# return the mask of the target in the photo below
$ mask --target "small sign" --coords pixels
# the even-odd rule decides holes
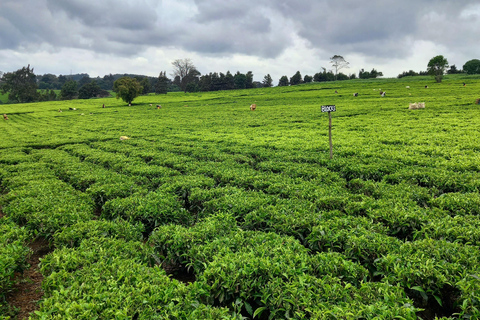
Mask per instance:
[[[336,110],[336,106],[334,105],[324,105],[326,106],[321,106],[321,111],[324,112],[335,112]]]

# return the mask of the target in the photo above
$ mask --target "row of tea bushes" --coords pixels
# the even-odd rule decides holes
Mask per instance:
[[[6,319],[10,319],[7,316],[12,313],[9,306],[7,305],[6,298],[11,291],[15,283],[15,274],[23,272],[28,266],[27,259],[31,252],[31,250],[26,246],[31,237],[31,233],[27,230],[18,226],[18,225],[6,218],[0,218],[0,319],[4,319],[1,315],[5,315]]]
[[[41,271],[45,278],[43,282],[44,297],[39,310],[34,312],[33,319],[198,319],[240,319],[226,308],[218,308],[203,304],[196,299],[195,286],[188,286],[168,277],[162,268],[152,264],[152,249],[141,242],[119,239],[93,237],[82,240],[78,247],[58,249],[45,257],[42,261]]]
[[[305,247],[292,237],[256,231],[243,231],[237,227],[235,219],[232,215],[219,214],[210,217],[189,228],[176,225],[161,226],[153,232],[149,240],[155,251],[157,258],[168,263],[182,265],[195,274],[197,286],[203,288],[203,293],[196,297],[210,305],[218,305],[226,307],[234,305],[249,317],[258,317],[273,319],[319,317],[323,318],[346,317],[372,319],[379,316],[386,318],[396,316],[413,317],[417,311],[400,287],[392,286],[386,283],[380,284],[364,282],[368,279],[368,271],[359,264],[349,261],[340,253],[329,252],[311,255]]]
[[[88,221],[92,219],[94,210],[94,203],[88,195],[76,190],[70,185],[58,179],[52,171],[45,164],[32,162],[23,162],[16,165],[6,166],[4,176],[2,180],[2,185],[8,193],[3,196],[3,213],[20,226],[24,226],[29,230],[37,235],[49,238],[56,232],[79,221]]]

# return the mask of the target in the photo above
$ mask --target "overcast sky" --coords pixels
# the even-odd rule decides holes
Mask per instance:
[[[113,73],[128,73],[158,76],[160,70],[172,74],[171,62],[176,59],[190,58],[201,73],[218,72],[253,72],[254,80],[261,81],[268,72],[276,85],[283,74],[291,77],[297,70],[303,75],[313,75],[324,67],[331,70],[330,57],[341,54],[351,65],[341,71],[347,74],[356,73],[363,68],[369,71],[373,68],[383,72],[385,77],[395,77],[404,70],[425,70],[429,60],[436,55],[444,55],[450,63],[460,68],[470,59],[480,59],[480,4],[478,0],[335,0],[154,0],[0,0],[0,71],[10,72],[30,64],[36,74],[54,74],[87,73],[92,77]]]

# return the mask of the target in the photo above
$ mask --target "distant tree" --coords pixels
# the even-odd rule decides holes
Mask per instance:
[[[322,67],[323,71],[315,74],[313,80],[316,82],[335,81],[335,76],[332,71],[327,71],[325,70],[327,69]]]
[[[230,90],[235,88],[234,76],[229,72],[231,71],[227,71],[226,75],[225,76],[225,88],[226,90]]]
[[[289,85],[289,81],[288,77],[284,75],[285,76],[282,76],[279,80],[278,86],[287,86]]]
[[[349,75],[349,79],[356,79],[357,77],[355,73],[353,73]]]
[[[95,97],[100,93],[101,89],[100,87],[94,79],[90,83],[86,84],[79,88],[78,93],[78,98],[81,99],[89,99]]]
[[[57,99],[57,96],[54,90],[52,89],[50,90],[42,90],[39,95],[39,100],[42,101],[53,101]]]
[[[302,83],[302,77],[300,73],[300,71],[297,71],[290,79],[290,85],[296,85]]]
[[[79,87],[81,87],[86,84],[90,83],[93,80],[87,75],[85,76],[83,76],[78,82]]]
[[[480,74],[480,60],[476,59],[474,59],[467,61],[463,66],[463,71],[467,73],[468,74]]]
[[[370,78],[370,74],[367,70],[366,72],[363,68],[359,71],[359,73],[358,77],[361,79],[366,79]]]
[[[398,75],[397,78],[400,78],[408,76],[417,76],[420,74],[412,70],[408,70],[410,71],[405,71]]]
[[[142,92],[143,88],[135,78],[125,77],[117,79],[114,83],[114,91],[118,100],[120,98],[124,101],[129,104]]]
[[[447,59],[442,56],[444,55],[440,55],[433,57],[429,62],[427,66],[427,72],[431,75],[435,77],[436,82],[440,83],[441,82],[446,68],[448,68],[448,63]]]
[[[180,86],[183,91],[186,92],[186,87],[188,83],[193,82],[198,82],[198,77],[200,76],[200,72],[196,68],[191,60],[192,59],[178,59],[171,62],[174,68],[173,73],[174,79],[174,83]]]
[[[155,93],[158,94],[167,94],[168,90],[168,80],[169,80],[166,76],[166,72],[160,72],[158,79],[155,86]]]
[[[38,79],[39,77],[38,87],[40,89],[55,89],[57,86],[58,79],[56,75],[50,74],[44,74],[44,75],[40,77],[37,76]]]
[[[200,91],[205,91],[203,92],[211,91],[212,89],[212,73],[208,74],[207,74],[200,77],[198,86]]]
[[[313,81],[313,77],[308,75],[305,75],[303,81],[305,83],[309,83]]]
[[[115,77],[110,73],[109,75],[105,75],[102,80],[102,84],[98,84],[100,85],[102,89],[107,90],[113,90],[113,84],[115,80]]]
[[[349,62],[346,61],[342,56],[338,55],[334,55],[334,56],[330,58],[330,62],[332,65],[335,71],[335,81],[337,78],[338,71],[344,68],[348,68]]]
[[[456,74],[463,73],[463,71],[462,70],[458,70],[456,66],[455,65],[451,65],[449,69],[447,70],[447,74]]]
[[[374,67],[370,72],[370,78],[375,78],[383,76],[383,73],[379,71],[377,71]]]
[[[267,74],[264,78],[262,82],[264,87],[272,87],[273,85],[273,80],[271,76],[269,75],[271,74]]]
[[[143,88],[142,92],[141,94],[145,95],[149,93],[151,89],[150,81],[149,81],[148,77],[145,77],[137,76],[136,79],[140,84]]]
[[[78,94],[77,87],[77,82],[74,80],[69,80],[63,85],[60,94],[60,99],[63,100],[69,100],[74,99],[76,98]]]
[[[261,88],[263,87],[263,83],[259,81],[253,81],[253,88]]]
[[[68,78],[67,77],[63,75],[59,75],[57,81],[57,85],[56,89],[61,89],[64,84],[68,81]]]
[[[246,75],[246,87],[247,89],[254,88],[253,81],[253,75],[252,71],[248,71]]]
[[[348,80],[349,78],[346,74],[339,72],[337,75],[337,80],[339,81]]]
[[[198,84],[194,82],[189,82],[186,87],[186,92],[198,92],[199,90]]]
[[[13,102],[22,103],[32,102],[38,100],[39,96],[37,92],[37,88],[36,77],[32,69],[30,69],[30,64],[28,66],[13,72],[4,73],[1,79],[0,91],[4,94],[8,93],[8,99]]]
[[[245,89],[246,87],[246,83],[247,79],[245,74],[243,74],[238,71],[237,72],[234,76],[234,83],[235,89]]]

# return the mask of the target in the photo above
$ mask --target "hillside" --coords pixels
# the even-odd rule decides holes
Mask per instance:
[[[480,318],[480,106],[474,103],[480,96],[480,78],[456,74],[437,84],[429,77],[340,81],[271,88],[187,94],[175,93],[137,97],[131,107],[115,98],[49,102],[18,105],[0,105],[0,113],[6,113],[10,120],[0,121],[0,260],[7,262],[0,265],[0,313],[11,314],[19,307],[19,319],[31,313],[32,319],[242,319],[366,319]],[[332,113],[333,159],[329,159],[328,117],[319,107],[334,104],[338,111]],[[24,283],[43,281],[36,297],[25,294]],[[425,102],[425,109],[407,110],[410,103]],[[251,103],[257,103],[256,111],[248,110]]]

